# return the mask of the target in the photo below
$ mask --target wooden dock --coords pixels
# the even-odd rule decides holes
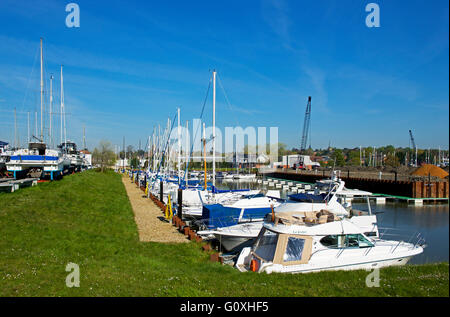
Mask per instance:
[[[395,195],[373,192],[369,199],[377,204],[385,204],[388,202],[401,202],[413,205],[420,206],[426,204],[449,203],[449,197],[443,197],[442,191],[437,195],[442,197],[414,197],[398,195]],[[314,183],[312,183],[301,181],[288,182],[288,185],[283,185],[287,182],[286,179],[278,178],[272,176],[263,181],[263,186],[267,186],[269,188],[283,189],[285,191],[292,193],[302,193],[310,191],[314,187]],[[347,197],[346,202],[358,201],[362,199],[356,196],[357,197]],[[437,188],[446,188],[445,185],[440,184]],[[422,182],[416,182],[419,186],[423,186]]]
[[[435,180],[426,180],[404,181],[380,179],[368,179],[342,176],[341,179],[346,182],[346,187],[350,188],[354,188],[393,197],[403,197],[410,200],[415,199],[425,201],[444,201],[449,199],[449,183],[448,179],[443,179],[439,181]],[[279,171],[263,174],[270,182],[270,178],[283,180],[310,183],[314,183],[318,180],[326,178],[324,175],[319,174],[301,173],[288,173]]]

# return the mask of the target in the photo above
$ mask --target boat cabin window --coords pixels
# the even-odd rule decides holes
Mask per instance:
[[[371,242],[361,234],[350,234],[348,235],[331,235],[323,237],[320,241],[322,245],[331,248],[360,248],[373,247],[373,243]]]
[[[268,230],[263,229],[263,230],[259,236],[257,241],[255,245],[254,253],[259,257],[265,260],[266,261],[273,261],[274,256],[278,240],[278,234],[275,233]]]
[[[302,256],[305,244],[305,239],[290,237],[289,237],[287,242],[286,251],[283,257],[283,262],[300,261],[302,258]]]
[[[361,234],[350,234],[346,236],[346,243],[347,247],[364,248],[369,247],[373,247],[373,244]]]
[[[343,235],[330,235],[323,237],[320,241],[322,245],[323,245],[330,248],[341,248],[345,246],[345,236]]]

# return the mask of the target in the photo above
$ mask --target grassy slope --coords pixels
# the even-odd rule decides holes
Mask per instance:
[[[131,207],[119,175],[109,172],[104,174],[91,171],[65,177],[62,181],[45,183],[10,194],[0,194],[0,296],[312,296],[449,296],[449,263],[443,264],[381,269],[381,288],[367,288],[364,283],[368,272],[363,271],[343,272],[327,272],[297,275],[242,273],[231,267],[209,262],[207,254],[201,251],[199,245],[192,243],[181,245],[139,242]],[[69,288],[65,286],[66,273],[65,268],[70,261],[80,265],[81,284],[79,288]]]

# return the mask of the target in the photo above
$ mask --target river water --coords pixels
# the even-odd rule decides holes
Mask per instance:
[[[423,253],[412,258],[409,263],[415,264],[432,263],[436,262],[449,261],[449,205],[445,204],[416,206],[403,203],[388,203],[384,205],[379,205],[371,204],[372,208],[377,212],[377,217],[381,235],[385,232],[384,238],[394,240],[413,241],[415,242],[417,234],[420,234],[425,240],[426,247]],[[357,209],[359,204],[354,204],[354,208]]]
[[[372,211],[377,213],[380,236],[382,234],[384,239],[416,242],[419,234],[425,241],[426,247],[423,253],[412,258],[409,263],[414,264],[432,263],[439,262],[449,262],[449,204],[437,204],[420,206],[416,206],[402,202],[388,202],[385,204],[377,205],[372,201],[371,206]],[[223,189],[242,189],[249,188],[253,189],[262,188],[261,184],[254,182],[243,181],[223,182],[218,181],[217,187]],[[362,210],[367,210],[367,203],[354,203],[352,208]],[[286,197],[286,192],[281,191],[281,197]]]

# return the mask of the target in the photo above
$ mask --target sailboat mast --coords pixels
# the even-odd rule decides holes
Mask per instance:
[[[40,73],[41,71],[40,80],[40,95],[41,117],[41,135],[40,133],[41,142],[43,142],[43,95],[44,91],[43,76],[43,40],[44,39],[40,38]]]
[[[30,140],[30,112],[27,112],[27,125],[28,139],[27,141],[29,144]]]
[[[186,175],[185,174],[186,184],[186,189],[188,186],[188,175],[189,175],[187,167],[188,167],[188,162],[189,158],[188,156],[189,150],[188,152],[189,142],[189,128],[188,121],[186,121],[186,142],[185,157]]]
[[[153,161],[152,168],[152,172],[154,172],[156,168],[155,166],[156,162],[156,132],[155,134],[156,127],[154,127],[153,132],[152,138],[153,142],[152,151],[152,163]]]
[[[204,162],[204,186],[205,192],[207,189],[207,172],[206,155],[206,134],[205,123],[203,123],[203,144]]]
[[[61,84],[60,103],[60,139],[61,145],[63,142],[63,116],[64,100],[63,81],[63,67],[61,64],[60,77]]]
[[[180,116],[180,108],[178,108],[178,114],[177,112],[178,122],[178,161],[178,182],[178,186],[182,185],[181,184],[181,135]]]
[[[65,112],[64,97],[63,78],[63,67],[61,64],[61,116],[62,126],[64,130],[64,140],[63,138],[64,143],[64,147],[66,147],[67,140],[66,137],[66,127]],[[61,131],[61,140],[62,138],[62,129]]]
[[[216,147],[216,142],[215,137],[216,139],[215,122],[215,113],[216,93],[216,72],[214,69],[213,74],[213,129],[212,133],[213,141],[213,176],[212,174],[213,180],[213,185],[215,188],[215,177],[216,179],[215,170],[215,154],[216,150],[215,145]]]
[[[83,149],[86,149],[86,145],[85,130],[85,126],[83,126]]]
[[[53,99],[52,92],[52,87],[53,75],[51,75],[50,78],[50,90],[49,115],[49,142],[52,147],[53,147],[52,136],[52,103]]]
[[[19,147],[17,145],[18,142],[17,141],[17,123],[16,108],[14,108],[14,148],[15,148]]]

